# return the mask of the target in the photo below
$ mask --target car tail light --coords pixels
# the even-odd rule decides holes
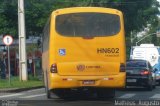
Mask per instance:
[[[143,70],[142,72],[141,70],[141,75],[149,75],[151,73],[147,70]]]
[[[57,65],[56,64],[52,64],[50,68],[51,73],[57,73]]]
[[[121,63],[120,66],[120,72],[125,72],[126,70],[125,64],[123,63]]]

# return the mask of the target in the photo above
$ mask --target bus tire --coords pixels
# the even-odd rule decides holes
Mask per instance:
[[[101,99],[113,99],[115,96],[115,89],[113,89],[101,88],[102,89],[98,89],[97,93],[97,97]]]
[[[51,99],[51,91],[49,90],[47,90],[47,98],[50,99]]]
[[[44,77],[45,81],[45,87],[46,95],[48,99],[51,99],[51,95],[52,93],[50,89],[49,91],[48,85],[47,72],[46,70],[46,74],[45,75],[43,75],[47,77]]]
[[[71,91],[68,89],[56,89],[54,92],[55,95],[62,99],[71,99],[72,97]]]
[[[52,99],[51,98],[52,91],[48,89],[48,83],[45,88],[46,88],[46,95],[48,99]]]

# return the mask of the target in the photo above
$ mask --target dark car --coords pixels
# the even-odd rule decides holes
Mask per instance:
[[[156,77],[152,67],[148,61],[144,60],[127,60],[126,67],[126,87],[129,86],[138,86],[145,87],[149,90],[151,90],[156,87]]]
[[[160,63],[159,62],[153,66],[154,70],[155,70],[156,80],[157,84],[160,85]]]
[[[156,80],[157,84],[160,85],[160,70],[156,69],[155,68],[156,72],[155,70]]]

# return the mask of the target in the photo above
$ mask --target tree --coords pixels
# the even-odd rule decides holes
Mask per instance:
[[[56,9],[68,7],[85,6],[91,6],[104,7],[115,8],[121,10],[124,14],[125,22],[126,36],[130,38],[130,32],[135,31],[133,32],[138,32],[142,30],[149,24],[155,28],[153,29],[156,29],[158,20],[157,14],[159,14],[158,6],[159,7],[160,7],[158,2],[156,1],[158,0],[25,0],[25,15],[26,31],[26,35],[27,37],[31,35],[40,36],[40,34],[41,34],[46,21],[47,21],[51,12]],[[18,37],[18,25],[17,4],[17,0],[0,0],[0,23],[1,21],[0,28],[0,34],[7,34],[5,33],[11,34],[16,37]]]
[[[17,8],[16,3],[15,5],[16,0],[0,0],[0,35],[3,34],[1,35],[9,34],[13,36],[16,36],[17,34],[18,26],[17,19],[18,21],[17,16]]]

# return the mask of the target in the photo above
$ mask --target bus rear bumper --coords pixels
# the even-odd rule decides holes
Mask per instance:
[[[52,75],[49,82],[50,82],[49,85],[49,89],[66,88],[72,88],[89,87],[95,87],[112,88],[121,88],[125,87],[126,74],[122,72],[122,73],[116,75],[102,76],[60,76],[56,74]]]

